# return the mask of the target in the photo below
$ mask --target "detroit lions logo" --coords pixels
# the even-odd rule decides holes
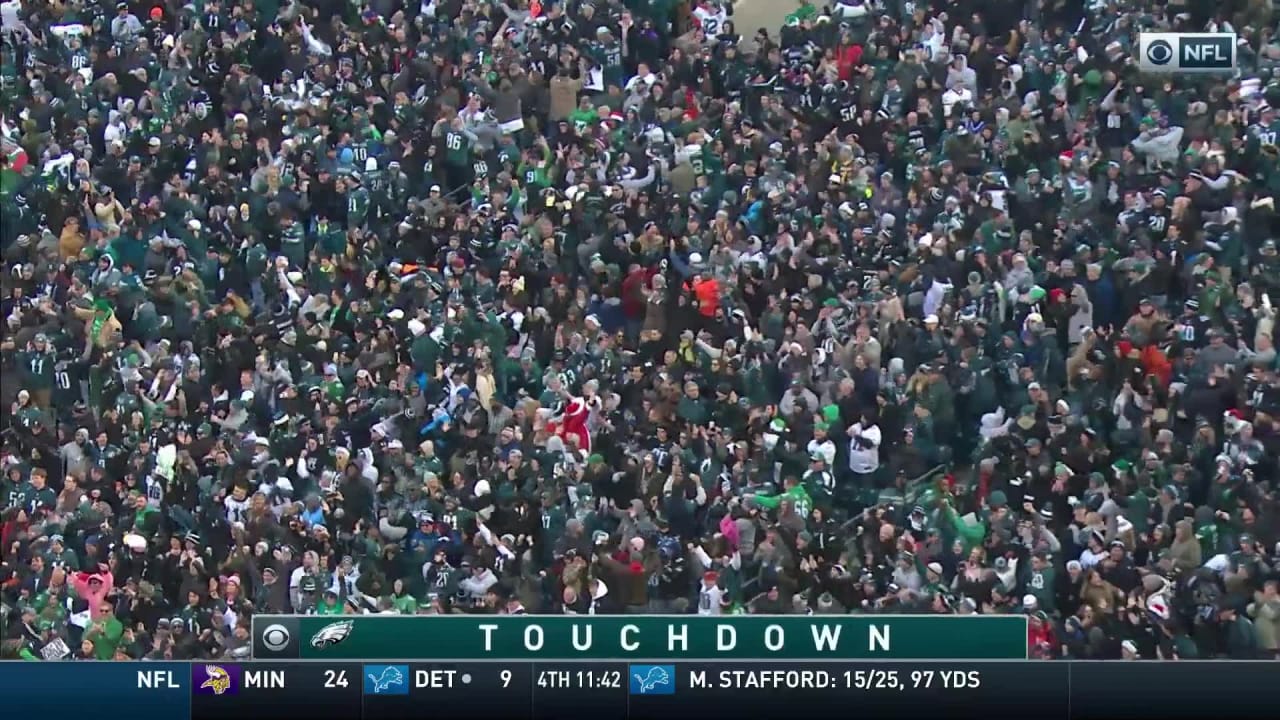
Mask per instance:
[[[666,669],[661,666],[651,666],[646,673],[642,674],[637,673],[633,675],[637,683],[640,694],[645,694],[651,692],[659,686],[666,686],[670,684],[670,676]]]
[[[372,684],[374,694],[380,694],[385,692],[393,686],[404,686],[404,674],[395,666],[386,666],[379,675],[369,674],[368,677]]]

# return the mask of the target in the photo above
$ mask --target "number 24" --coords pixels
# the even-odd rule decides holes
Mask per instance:
[[[331,689],[345,688],[349,687],[349,681],[345,670],[324,670],[324,688]]]

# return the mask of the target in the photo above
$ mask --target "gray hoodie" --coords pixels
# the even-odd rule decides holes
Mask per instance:
[[[960,55],[955,58],[955,62],[948,67],[945,88],[950,89],[958,89],[962,87],[969,90],[976,98],[979,93],[977,85],[976,73],[967,64],[967,57]]]
[[[1148,167],[1158,164],[1173,163],[1179,159],[1180,145],[1184,132],[1182,126],[1171,126],[1163,130],[1147,131],[1143,132],[1131,142],[1134,151],[1146,158]]]
[[[621,536],[621,543],[625,546],[634,538],[658,532],[656,526],[651,519],[643,501],[639,499],[633,499],[628,509],[615,508],[612,513],[622,520],[619,529]]]

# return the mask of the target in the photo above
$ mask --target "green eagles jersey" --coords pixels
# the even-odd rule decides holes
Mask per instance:
[[[423,184],[428,187],[438,183],[436,172],[436,164],[434,158],[428,158],[423,165]]]
[[[418,121],[419,114],[416,107],[413,104],[407,103],[396,105],[393,110],[393,117],[404,127],[413,127]]]
[[[347,215],[348,225],[359,225],[363,224],[367,216],[370,204],[368,191],[361,187],[351,189],[347,193]]]
[[[34,493],[34,488],[28,482],[23,482],[15,485],[10,485],[6,483],[4,498],[5,508],[24,506],[29,496]]]
[[[1056,606],[1055,581],[1055,572],[1052,566],[1048,566],[1041,570],[1031,569],[1027,583],[1027,592],[1035,596],[1041,609],[1051,613]]]
[[[813,509],[813,501],[803,486],[798,484],[794,486],[780,495],[772,496],[762,496],[758,495],[753,499],[756,504],[770,510],[776,509],[780,504],[782,500],[790,500],[793,504],[796,513],[806,518]]]
[[[547,173],[545,169],[534,165],[523,164],[518,168],[518,173],[525,185],[535,192],[550,185],[550,181]]]
[[[281,239],[283,243],[301,245],[305,243],[305,229],[301,223],[295,222],[282,231]]]
[[[372,196],[376,197],[385,190],[387,185],[384,173],[380,170],[366,171],[362,176],[362,183]]]
[[[335,599],[332,603],[327,600],[318,604],[315,608],[314,614],[319,615],[341,615],[345,613],[345,607],[343,603]]]
[[[594,125],[598,120],[598,112],[593,108],[584,109],[576,109],[569,115],[569,119],[577,133],[581,134],[588,128]]]
[[[361,141],[359,142],[353,142],[350,146],[353,153],[353,160],[356,164],[358,168],[363,168],[365,162],[369,156],[368,143]]]
[[[438,567],[433,567],[428,570],[428,583],[427,592],[436,594],[440,596],[450,596],[456,593],[459,579],[459,572],[446,563]]]
[[[1256,145],[1260,146],[1271,145],[1276,145],[1280,140],[1280,117],[1267,125],[1257,124],[1253,125],[1250,129],[1250,133]]]
[[[83,400],[81,382],[87,379],[87,370],[83,363],[71,361],[62,361],[57,363],[54,369],[52,402],[55,409],[59,411],[68,411],[77,403]]]
[[[19,425],[25,428],[30,428],[39,423],[43,418],[41,411],[37,408],[31,405],[27,405],[17,411],[15,419]]]
[[[706,162],[705,157],[708,152],[704,149],[700,149],[700,150],[692,154],[689,159],[691,167],[697,175],[704,175],[706,172]]]
[[[56,362],[54,354],[48,351],[42,352],[32,350],[21,355],[21,363],[27,388],[33,390],[44,390],[53,388]]]
[[[307,251],[305,229],[301,222],[294,222],[282,231],[281,239],[282,243],[281,252],[289,261],[291,265],[298,267],[304,267]]]
[[[267,269],[269,264],[269,255],[265,246],[258,244],[252,245],[243,252],[243,257],[246,269],[251,277],[259,277],[263,276]]]
[[[56,504],[57,495],[51,488],[45,487],[38,490],[33,487],[29,487],[29,492],[26,496],[24,504],[26,511],[30,514],[34,513],[38,508],[53,509]]]
[[[344,385],[340,380],[326,381],[321,383],[320,387],[325,397],[332,401],[340,401],[345,398],[346,392]]]
[[[547,537],[554,538],[559,537],[567,522],[567,518],[564,510],[558,507],[553,507],[543,510],[540,517],[542,530]]]
[[[90,57],[87,51],[82,47],[69,53],[68,62],[71,68],[77,71],[91,67]]]
[[[6,85],[11,84],[16,88],[19,71],[16,49],[11,45],[6,43],[0,50],[0,80],[4,81]]]
[[[597,52],[598,59],[602,66],[606,82],[610,84],[620,84],[625,81],[625,72],[623,64],[623,57],[622,46],[619,41],[606,44],[599,44]]]
[[[316,240],[322,253],[329,256],[335,256],[344,252],[347,245],[347,239],[345,229],[338,224],[324,220],[317,223],[316,234]]]
[[[460,167],[466,167],[471,151],[471,144],[468,138],[462,133],[456,130],[450,129],[444,133],[444,144],[447,157],[450,164]]]

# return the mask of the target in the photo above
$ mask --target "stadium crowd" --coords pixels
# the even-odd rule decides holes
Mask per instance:
[[[250,617],[263,613],[1020,613],[1030,616],[1029,651],[1038,658],[1276,658],[1280,640],[1280,385],[1271,290],[1280,291],[1276,204],[1280,186],[1280,40],[1269,0],[955,0],[840,0],[826,7],[801,2],[782,28],[735,28],[730,0],[363,0],[13,1],[0,3],[3,420],[0,444],[0,657],[32,660],[245,657]],[[1142,75],[1136,61],[1138,31],[1235,31],[1240,69],[1233,75]]]

